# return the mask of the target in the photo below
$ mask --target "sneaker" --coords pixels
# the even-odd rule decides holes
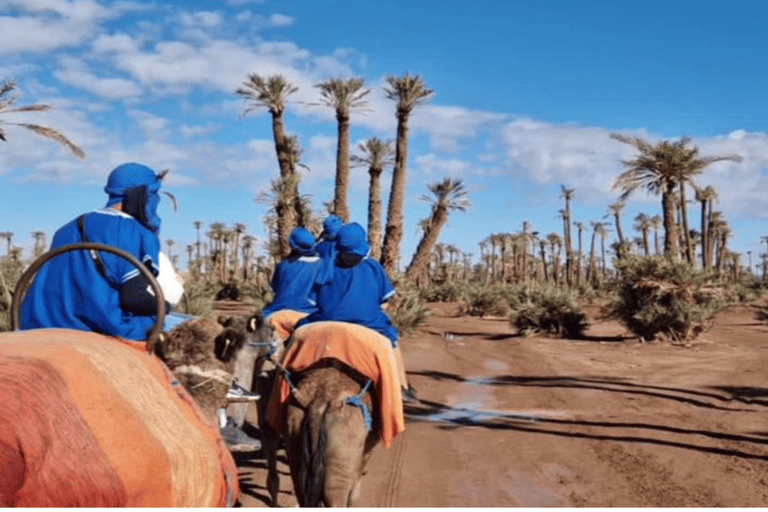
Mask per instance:
[[[410,386],[406,388],[405,387],[401,388],[402,398],[403,402],[416,403],[420,401],[416,393],[416,390]]]
[[[261,449],[262,445],[260,441],[249,436],[240,428],[235,425],[230,419],[225,427],[221,427],[220,432],[221,436],[227,445],[228,449],[232,452],[238,452],[257,451]]]
[[[227,393],[226,398],[228,402],[252,402],[257,401],[261,398],[260,395],[251,392],[234,382],[233,382],[230,388]]]

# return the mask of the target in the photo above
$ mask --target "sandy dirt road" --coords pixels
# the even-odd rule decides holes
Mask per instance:
[[[434,304],[435,314],[419,332],[404,338],[402,346],[410,380],[419,392],[421,404],[406,405],[406,430],[387,451],[378,446],[363,475],[362,507],[755,507],[768,505],[768,326],[758,324],[749,308],[720,314],[714,328],[689,348],[665,343],[641,344],[613,321],[594,321],[587,341],[516,337],[507,321],[455,316],[455,304]],[[263,453],[238,454],[242,506],[267,506]],[[280,506],[295,506],[290,479],[282,458]]]

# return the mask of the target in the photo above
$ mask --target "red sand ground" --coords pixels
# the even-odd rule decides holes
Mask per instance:
[[[378,445],[363,476],[361,506],[370,507],[753,507],[768,506],[768,326],[757,322],[750,307],[719,314],[714,328],[688,347],[662,342],[642,344],[613,321],[594,321],[587,341],[517,337],[507,321],[455,316],[455,304],[433,304],[436,313],[421,330],[401,342],[409,377],[423,402],[419,405],[406,405],[406,430],[386,452]],[[267,506],[263,453],[239,455],[242,506]],[[282,457],[280,506],[295,506],[289,474]],[[594,318],[597,307],[586,308]]]

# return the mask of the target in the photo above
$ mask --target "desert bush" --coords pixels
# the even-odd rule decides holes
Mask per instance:
[[[574,339],[582,338],[588,325],[586,316],[578,307],[579,291],[552,285],[521,285],[514,288],[514,293],[510,302],[510,323],[524,335],[545,334]]]
[[[422,299],[428,302],[454,302],[462,300],[465,296],[468,286],[466,283],[461,283],[450,281],[448,281],[443,283],[430,285],[419,291]]]
[[[460,308],[460,313],[464,315],[475,316],[499,316],[506,317],[510,311],[511,287],[507,287],[500,285],[494,285],[488,286],[476,285],[467,288],[464,297],[464,303]]]
[[[8,331],[11,329],[10,314],[10,309],[13,293],[24,269],[21,265],[6,258],[0,258],[0,332]]]
[[[675,341],[691,341],[710,328],[715,314],[733,304],[728,298],[729,292],[719,284],[713,273],[698,270],[684,261],[677,261],[661,257],[642,257],[632,256],[616,262],[619,277],[616,282],[617,294],[607,307],[608,314],[622,322],[628,329],[644,340],[663,338]]]
[[[187,278],[184,283],[184,295],[176,309],[181,312],[195,316],[204,317],[209,317],[213,315],[214,303],[214,299],[217,292],[221,287],[218,283],[209,282],[204,279],[195,279]]]
[[[756,309],[755,315],[758,320],[767,324],[768,324],[768,305],[764,305],[766,306],[758,306],[757,311]]]
[[[401,336],[413,331],[424,322],[430,313],[426,306],[425,302],[422,298],[418,289],[409,284],[400,276],[395,276],[392,281],[396,291],[395,295],[388,301],[387,313],[393,324],[398,330]]]

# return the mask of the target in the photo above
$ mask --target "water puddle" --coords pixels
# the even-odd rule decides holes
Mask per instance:
[[[538,410],[489,410],[463,405],[446,406],[438,407],[428,412],[408,416],[415,420],[442,423],[468,425],[482,425],[491,422],[505,421],[522,422],[538,422],[544,419],[563,418],[568,415],[563,412]]]

